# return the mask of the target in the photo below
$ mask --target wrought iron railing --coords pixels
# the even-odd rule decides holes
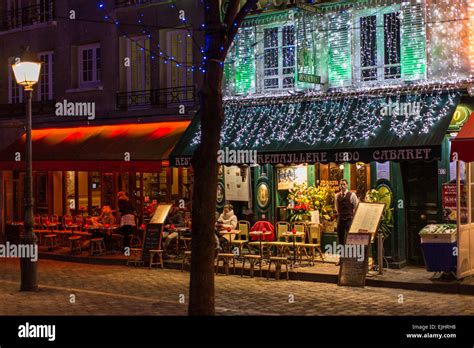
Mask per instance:
[[[139,91],[125,92],[117,93],[116,99],[117,103],[117,108],[122,110],[136,107],[151,106],[156,106],[165,108],[169,106],[170,107],[185,103],[188,104],[192,103],[192,104],[196,103],[196,90],[194,85],[192,86],[187,86],[159,89]]]
[[[26,114],[25,103],[17,103],[15,104],[6,104],[0,105],[0,118],[15,118],[19,119],[24,118]],[[55,115],[55,107],[56,101],[52,100],[47,101],[40,101],[32,102],[32,113],[33,117],[40,115]]]
[[[115,0],[115,7],[118,8],[131,6],[140,5],[150,4],[157,3],[161,3],[169,1],[167,0]]]
[[[40,0],[36,5],[25,7],[23,7],[5,12],[3,16],[0,29],[3,31],[34,25],[40,23],[45,23],[54,20],[55,17],[54,0]]]

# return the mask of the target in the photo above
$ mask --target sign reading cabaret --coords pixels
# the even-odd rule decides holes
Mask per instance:
[[[290,164],[313,163],[322,163],[363,162],[367,163],[374,162],[399,161],[410,161],[417,160],[428,161],[440,158],[440,147],[410,147],[391,149],[375,148],[377,149],[362,149],[350,151],[327,150],[323,151],[288,152],[284,153],[257,153],[257,164]],[[174,166],[190,166],[191,157],[187,156],[178,156],[171,159]],[[221,164],[233,164],[223,162]]]

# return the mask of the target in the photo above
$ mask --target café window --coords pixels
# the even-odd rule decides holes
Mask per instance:
[[[53,52],[39,53],[39,59],[42,63],[40,74],[40,77],[38,83],[39,88],[38,89],[38,101],[53,100]]]
[[[8,70],[8,80],[9,84],[8,93],[9,104],[13,104],[22,103],[23,101],[23,90],[20,86],[16,81],[13,71],[14,70],[10,67]],[[10,66],[15,63],[14,57],[10,57],[12,58],[9,58],[9,66]]]
[[[356,62],[359,68],[356,71],[358,80],[362,82],[395,80],[401,78],[401,19],[400,12],[394,10],[394,6],[383,9],[373,9],[363,12],[356,17],[355,30]]]
[[[274,90],[281,90],[295,88],[295,66],[296,62],[295,33],[295,25],[287,25],[285,26],[280,26],[264,27],[262,32],[263,36],[259,44],[259,50],[262,54],[257,54],[257,61],[262,79],[257,79],[257,83],[261,83],[260,89],[263,91]]]

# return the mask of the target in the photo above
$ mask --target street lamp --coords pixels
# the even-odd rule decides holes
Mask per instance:
[[[41,67],[41,63],[34,60],[36,59],[27,59],[24,61],[16,62],[12,67],[15,77],[17,83],[24,87],[26,102],[26,150],[25,154],[26,168],[26,174],[24,180],[25,198],[24,238],[23,243],[28,245],[32,248],[36,248],[36,237],[33,232],[34,223],[33,202],[32,173],[32,105],[31,107],[33,86],[38,82]],[[37,264],[30,259],[25,257],[20,259],[21,277],[21,284],[20,291],[35,291],[38,289],[37,278]]]

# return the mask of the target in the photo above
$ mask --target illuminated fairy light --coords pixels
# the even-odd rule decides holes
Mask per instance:
[[[382,136],[389,138],[402,138],[419,134],[427,134],[455,105],[460,94],[458,91],[430,90],[417,95],[393,95],[361,96],[357,99],[344,97],[332,98],[327,96],[313,100],[303,100],[294,98],[290,101],[282,103],[277,97],[264,103],[255,103],[251,101],[244,103],[240,101],[226,102],[224,106],[225,119],[221,133],[221,146],[238,149],[264,149],[278,143],[285,143],[318,149],[329,143],[334,143],[354,146],[359,145],[365,146],[372,139],[379,137],[382,128],[389,131]],[[381,111],[389,104],[401,105],[401,103],[420,104],[419,113],[404,113],[389,115]],[[201,142],[200,131],[198,129],[190,145],[195,146]]]

